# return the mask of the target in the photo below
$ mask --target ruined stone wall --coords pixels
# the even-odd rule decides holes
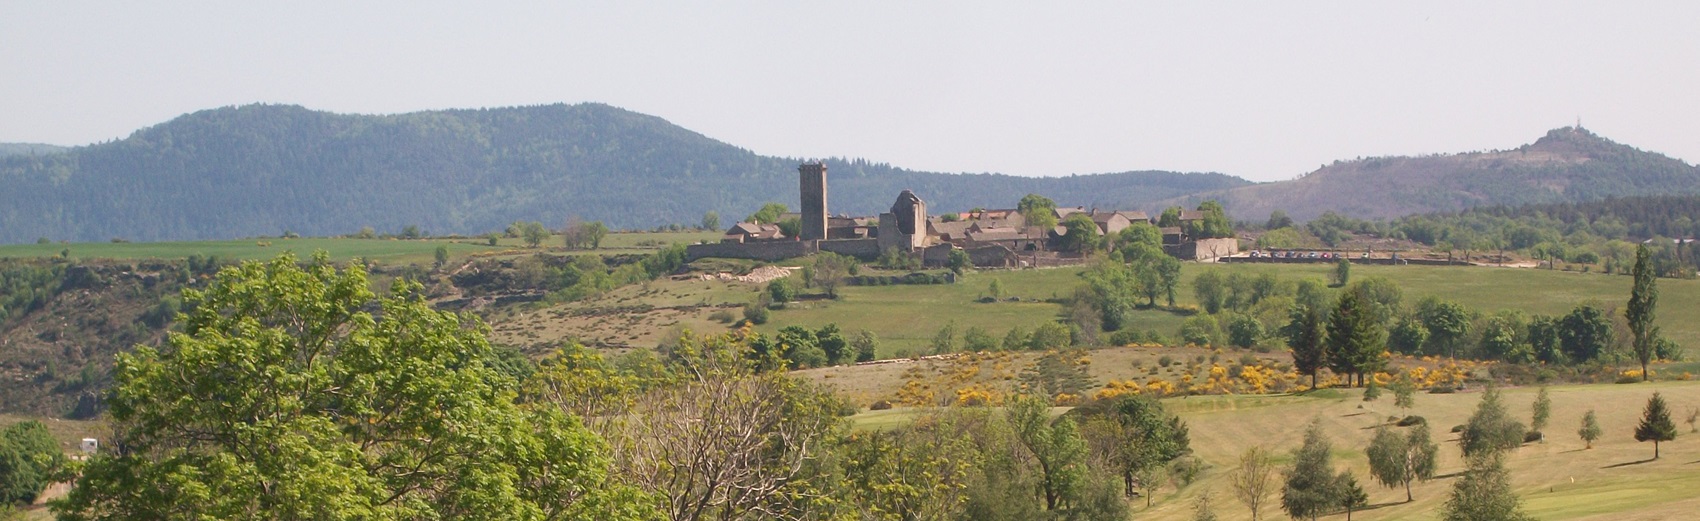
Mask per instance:
[[[766,242],[699,244],[687,245],[687,261],[711,257],[761,260],[769,262],[813,254],[816,250],[814,241],[770,241]]]

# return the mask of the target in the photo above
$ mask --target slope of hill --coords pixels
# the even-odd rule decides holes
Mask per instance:
[[[33,143],[0,143],[0,157],[20,155],[26,156],[31,155],[42,155],[58,153],[68,149],[64,147],[52,145]]]
[[[1153,207],[1179,204],[1190,207],[1202,199],[1218,199],[1235,218],[1260,220],[1274,210],[1283,210],[1295,219],[1308,220],[1329,210],[1359,218],[1391,218],[1410,214],[1451,212],[1478,206],[1591,201],[1613,196],[1700,194],[1700,169],[1666,156],[1615,143],[1583,129],[1568,127],[1552,130],[1535,142],[1512,150],[1417,157],[1385,157],[1336,162],[1295,180],[1253,185],[1171,199]]]
[[[281,234],[284,230],[311,235],[347,234],[365,226],[391,232],[413,223],[432,233],[483,233],[520,219],[558,226],[571,216],[604,221],[617,228],[698,222],[705,211],[718,211],[726,222],[748,214],[769,200],[797,205],[796,159],[760,156],[649,116],[598,104],[423,112],[381,116],[331,114],[293,106],[259,105],[220,108],[188,114],[114,142],[71,149],[62,154],[0,157],[0,179],[9,189],[0,194],[0,243],[32,241],[39,237],[73,241],[209,239]],[[871,214],[888,207],[901,189],[912,188],[938,210],[1010,206],[1028,192],[1045,193],[1062,203],[1129,207],[1164,198],[1249,184],[1227,175],[1140,172],[1048,178],[916,172],[861,160],[829,160],[832,212]]]

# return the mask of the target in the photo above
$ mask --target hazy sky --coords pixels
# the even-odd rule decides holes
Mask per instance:
[[[189,111],[258,102],[295,104],[338,112],[367,113],[596,101],[658,116],[708,136],[767,155],[862,157],[913,169],[1046,175],[1152,169],[1223,172],[1257,180],[1288,179],[1339,158],[1512,148],[1576,121],[1610,139],[1691,161],[1700,160],[1700,2],[1473,2],[1394,5],[1384,2],[1066,2],[856,2],[478,2],[157,2],[0,1],[0,140],[75,145],[115,139]]]

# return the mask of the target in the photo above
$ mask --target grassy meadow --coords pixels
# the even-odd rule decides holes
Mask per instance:
[[[528,248],[520,238],[502,238],[492,247],[481,237],[453,239],[435,238],[412,240],[391,239],[321,238],[269,238],[211,241],[39,244],[0,245],[0,258],[52,257],[64,254],[73,259],[150,260],[182,259],[191,255],[216,256],[222,259],[249,260],[272,258],[289,250],[303,257],[320,250],[326,251],[335,262],[362,258],[384,264],[433,264],[436,247],[443,245],[448,247],[451,259],[462,259],[475,255],[519,256],[543,251],[554,254],[601,254],[646,253],[663,248],[672,243],[687,243],[720,238],[720,232],[704,232],[637,232],[611,233],[604,240],[600,249],[569,251],[559,247],[560,238],[556,236],[545,242],[542,249]]]
[[[1164,406],[1187,421],[1194,455],[1203,460],[1205,469],[1195,483],[1177,488],[1172,482],[1158,490],[1149,509],[1141,498],[1132,502],[1135,520],[1192,520],[1194,499],[1209,492],[1215,513],[1223,520],[1250,520],[1250,511],[1234,499],[1228,478],[1241,452],[1255,444],[1275,452],[1278,464],[1290,464],[1292,451],[1300,447],[1306,422],[1320,418],[1332,442],[1335,468],[1352,471],[1369,496],[1369,508],[1352,514],[1357,520],[1435,521],[1454,481],[1465,467],[1450,427],[1464,423],[1479,401],[1480,393],[1418,394],[1410,413],[1425,417],[1441,450],[1436,478],[1413,486],[1414,501],[1406,503],[1404,490],[1383,487],[1371,479],[1364,450],[1378,425],[1403,412],[1393,406],[1390,394],[1373,403],[1361,401],[1361,390],[1328,389],[1303,395],[1260,396],[1220,395],[1164,399]],[[1558,386],[1550,388],[1553,406],[1545,442],[1525,444],[1507,459],[1516,493],[1522,498],[1526,512],[1541,520],[1662,520],[1691,518],[1700,508],[1700,438],[1677,418],[1680,433],[1675,441],[1661,444],[1661,459],[1652,460],[1652,444],[1634,442],[1633,430],[1647,399],[1655,389],[1661,391],[1676,413],[1700,406],[1700,382],[1663,382],[1648,384]],[[897,409],[864,412],[852,418],[856,429],[887,429],[901,426],[928,412],[924,409]],[[1503,399],[1512,416],[1527,424],[1537,388],[1506,388]],[[1594,410],[1606,434],[1588,451],[1575,433],[1585,411]],[[1278,489],[1261,519],[1287,519],[1278,509]],[[1341,514],[1326,519],[1345,519]]]

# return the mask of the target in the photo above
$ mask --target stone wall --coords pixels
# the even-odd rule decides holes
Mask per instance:
[[[983,268],[1011,268],[1019,266],[1019,259],[1013,251],[1003,245],[993,244],[964,250],[969,254],[972,265]]]
[[[775,261],[803,256],[815,253],[815,241],[768,241],[766,242],[698,244],[687,246],[687,262],[710,257],[748,259],[767,261]]]
[[[1238,254],[1238,239],[1232,238],[1215,238],[1213,239],[1204,239],[1173,245],[1164,246],[1165,252],[1182,260],[1189,261],[1207,261]]]
[[[877,259],[881,252],[879,239],[875,238],[868,239],[838,240],[820,241],[816,243],[816,250],[823,251],[856,257],[865,260]]]

